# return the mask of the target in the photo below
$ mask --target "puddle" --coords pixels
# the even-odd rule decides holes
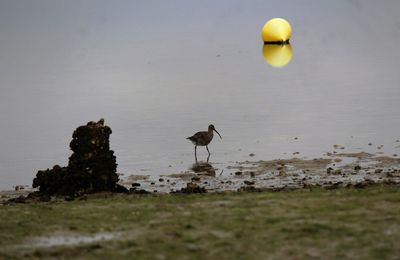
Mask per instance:
[[[83,244],[109,240],[115,239],[118,235],[115,233],[96,233],[94,234],[83,235],[81,234],[58,234],[47,236],[45,236],[33,239],[32,244],[36,246],[48,247],[57,246],[66,246]]]

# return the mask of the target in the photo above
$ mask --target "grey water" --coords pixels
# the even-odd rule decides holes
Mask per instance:
[[[384,145],[381,151],[389,155],[400,152],[396,139],[400,139],[400,52],[398,48],[400,33],[400,1],[331,1],[327,0],[271,1],[264,0],[238,1],[142,1],[66,0],[0,1],[0,189],[10,189],[15,185],[30,185],[37,171],[57,164],[66,165],[70,155],[69,144],[73,130],[86,122],[103,118],[112,129],[111,147],[116,153],[119,172],[126,174],[142,174],[154,176],[189,170],[194,161],[194,146],[185,138],[213,123],[222,136],[222,141],[216,136],[209,147],[212,153],[210,162],[220,168],[238,161],[271,159],[292,157],[294,152],[299,152],[299,157],[318,157],[331,150],[334,144],[344,145],[346,151],[365,151],[376,152],[378,145]],[[265,22],[273,17],[283,17],[291,23],[293,57],[287,66],[280,68],[271,67],[263,58],[260,31]],[[200,146],[198,156],[203,161],[208,156],[204,148]]]

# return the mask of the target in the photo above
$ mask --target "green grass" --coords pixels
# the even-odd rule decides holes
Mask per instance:
[[[400,259],[400,187],[377,186],[364,189],[306,190],[279,192],[215,194],[197,195],[160,195],[156,196],[118,195],[105,198],[90,198],[86,200],[65,201],[0,206],[0,258],[82,258],[89,259],[93,258],[113,259],[117,258],[136,259],[306,259],[314,258],[327,259],[337,258],[360,259]],[[73,246],[41,247],[34,246],[32,242],[36,237],[54,234],[93,234],[100,232],[112,232],[120,235],[117,239]]]

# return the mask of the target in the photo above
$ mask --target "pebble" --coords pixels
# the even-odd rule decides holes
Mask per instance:
[[[284,170],[280,170],[279,172],[279,176],[287,176],[288,175],[286,171]]]
[[[240,176],[238,175],[242,175],[242,172],[238,171],[234,173],[236,174],[234,175]]]
[[[249,155],[250,157],[254,157],[256,155],[254,153],[250,153]]]
[[[253,185],[256,183],[254,181],[250,181],[246,180],[243,182],[247,185]]]
[[[339,175],[342,173],[341,169],[336,169],[334,172],[334,174]]]
[[[200,177],[196,176],[194,176],[194,178],[193,176],[191,180],[194,181],[200,181]]]
[[[15,185],[15,191],[23,190],[25,188],[21,185],[17,185],[16,187]]]

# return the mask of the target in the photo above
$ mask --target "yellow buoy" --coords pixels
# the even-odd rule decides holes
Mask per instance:
[[[291,60],[293,55],[291,46],[290,44],[278,45],[268,44],[264,44],[262,49],[263,55],[267,63],[274,67],[278,67],[278,68],[286,66]]]
[[[283,43],[288,42],[291,36],[291,27],[289,23],[289,22],[284,19],[280,18],[275,18],[270,20],[266,23],[262,29],[261,34],[263,41],[267,43],[270,42],[281,42]]]

